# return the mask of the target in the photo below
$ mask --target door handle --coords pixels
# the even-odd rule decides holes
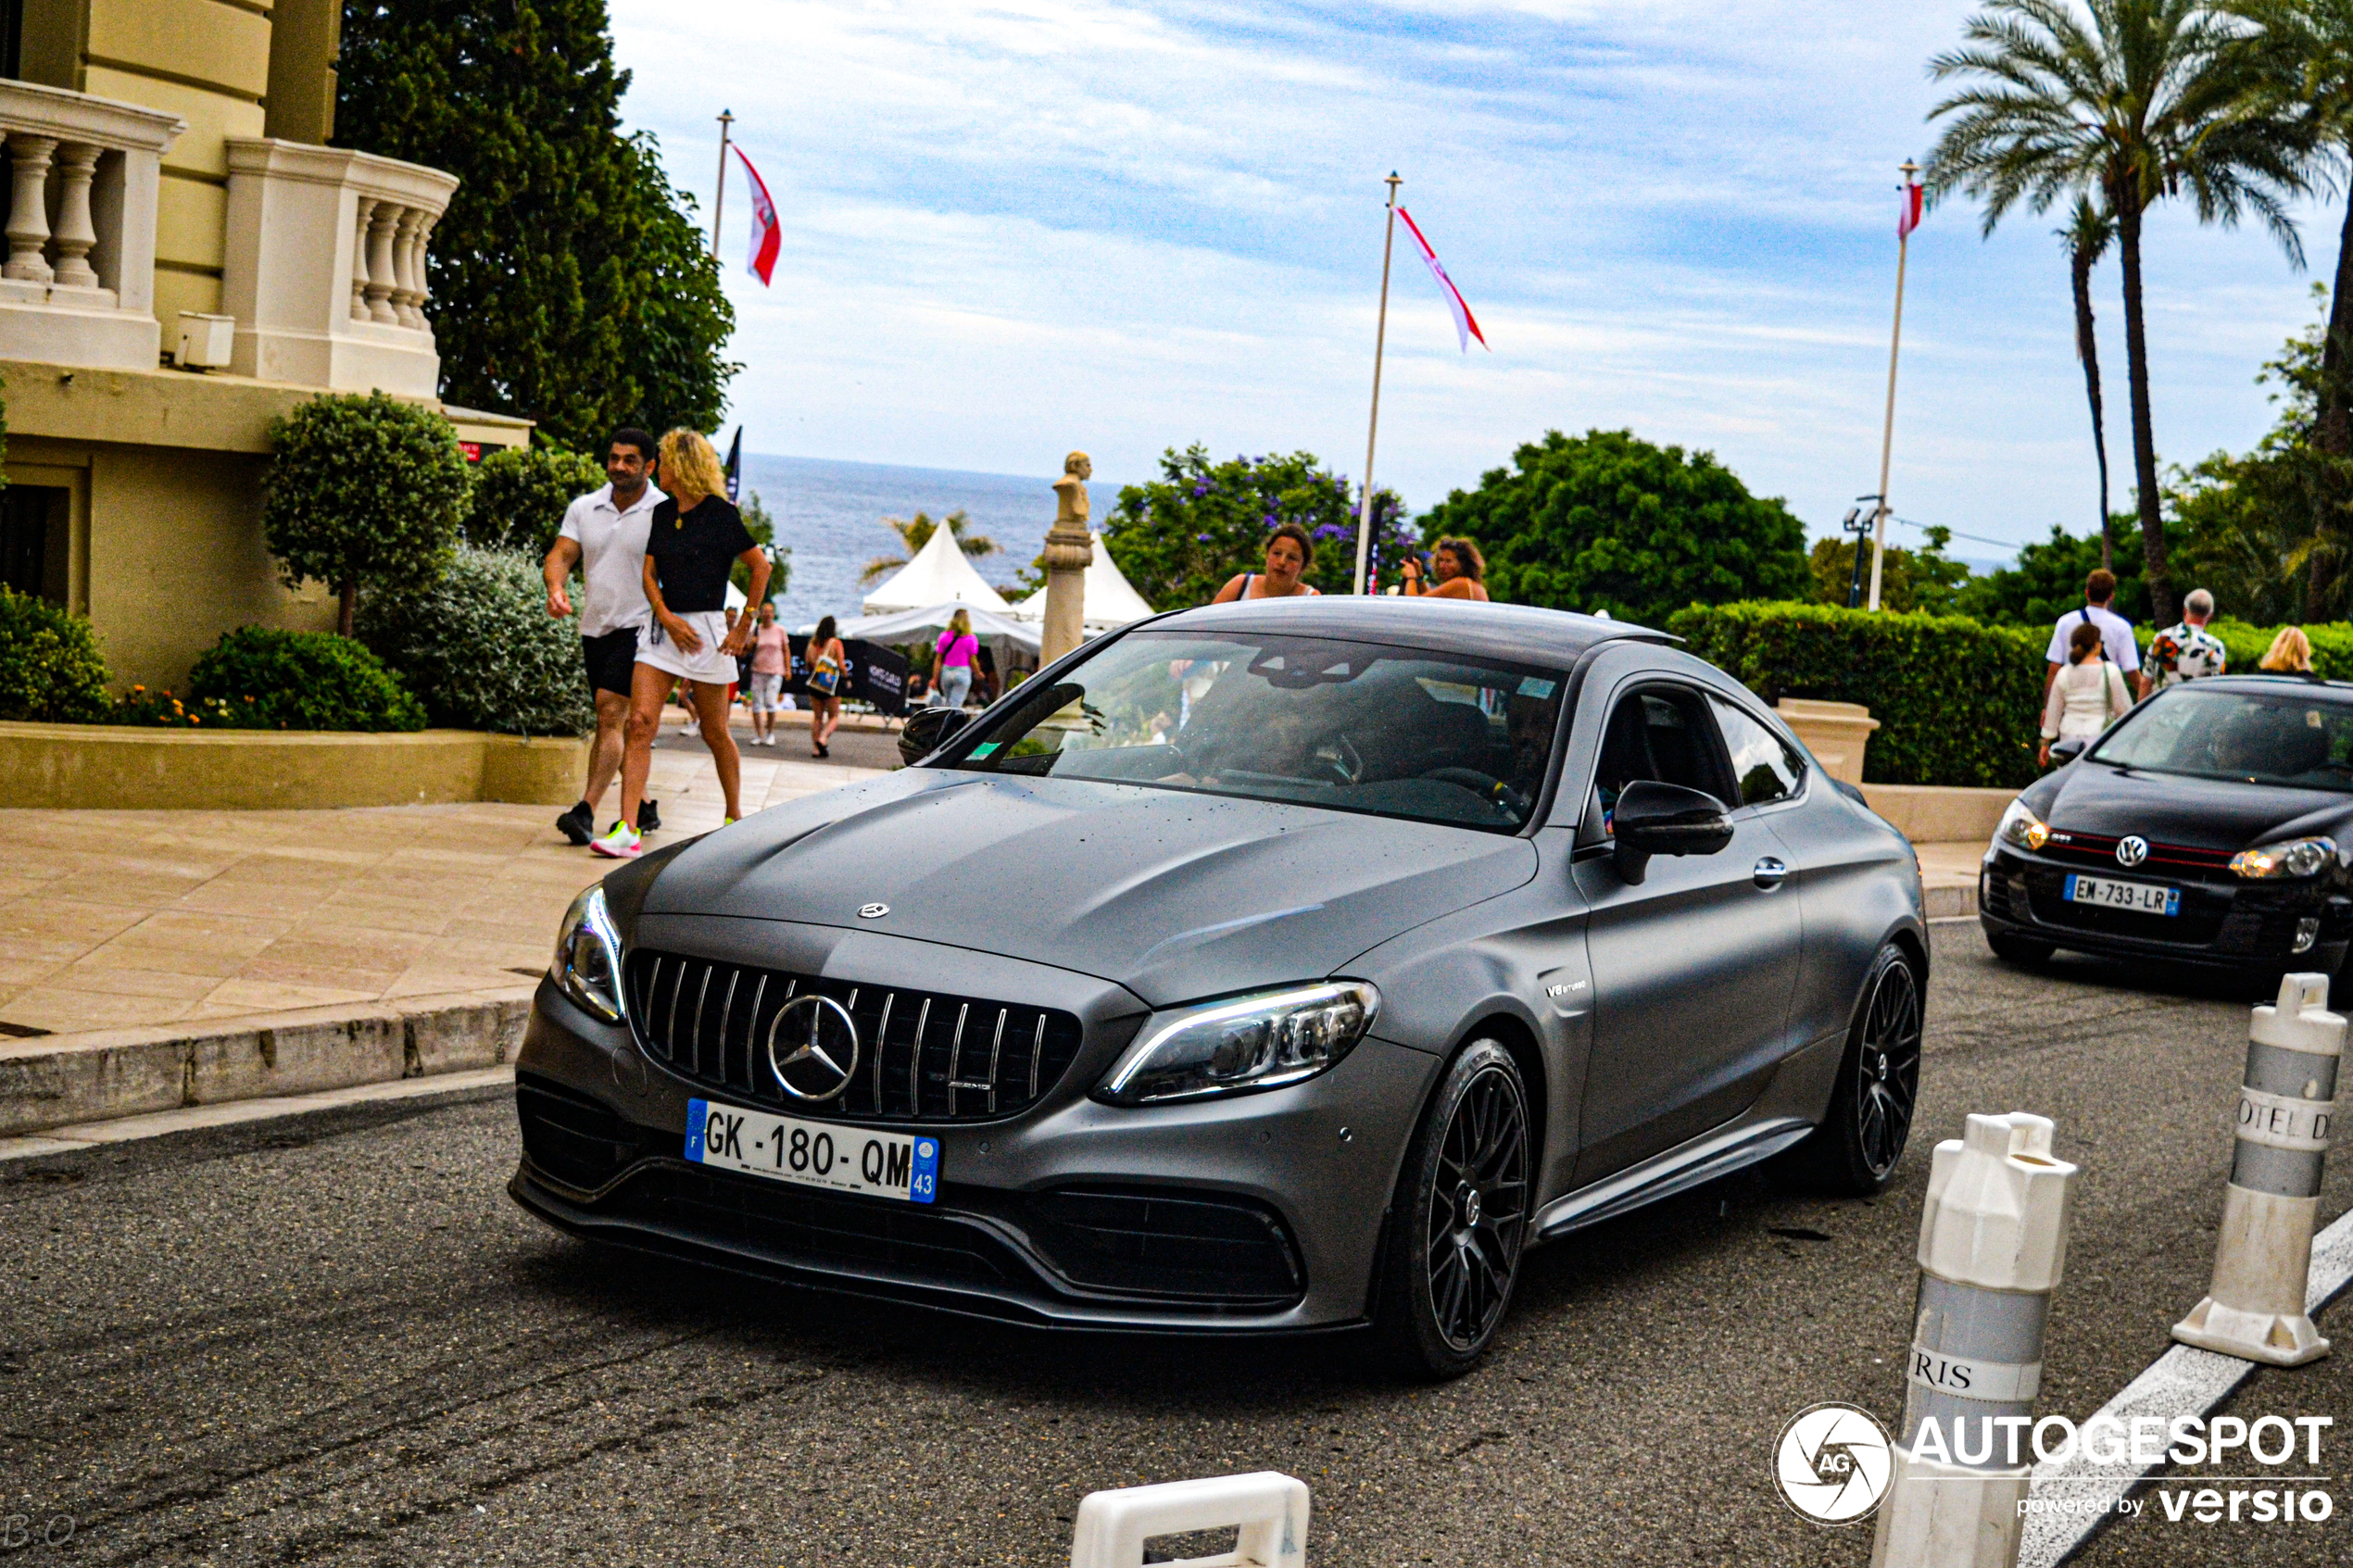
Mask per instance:
[[[1778,887],[1788,875],[1788,867],[1780,858],[1768,856],[1757,860],[1753,870],[1753,880],[1758,887],[1768,890]]]

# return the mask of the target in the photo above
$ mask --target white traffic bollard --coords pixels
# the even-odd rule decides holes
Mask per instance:
[[[1935,1146],[1919,1248],[1919,1281],[1914,1337],[1906,1361],[1906,1409],[1875,1533],[1871,1568],[2008,1568],[2017,1562],[2022,1523],[2018,1505],[2027,1495],[2033,1456],[2026,1435],[2039,1385],[2049,1297],[2062,1276],[2075,1167],[2052,1156],[2053,1122],[2023,1112],[1967,1117],[1963,1137]]]
[[[1311,1497],[1305,1483],[1279,1473],[1265,1472],[1094,1492],[1082,1500],[1075,1521],[1071,1568],[1141,1568],[1145,1540],[1159,1536],[1239,1527],[1237,1546],[1231,1552],[1169,1564],[1169,1568],[1304,1568]]]
[[[2236,1138],[2209,1294],[2171,1331],[2174,1339],[2201,1348],[2271,1365],[2295,1366],[2318,1359],[2330,1349],[2306,1311],[2308,1273],[2347,1020],[2327,1010],[2329,977],[2309,972],[2284,975],[2275,1006],[2255,1008],[2236,1116]]]

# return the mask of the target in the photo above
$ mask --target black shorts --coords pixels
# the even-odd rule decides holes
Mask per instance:
[[[581,638],[587,681],[593,692],[610,692],[626,696],[631,694],[638,643],[639,628],[625,627],[599,636]]]

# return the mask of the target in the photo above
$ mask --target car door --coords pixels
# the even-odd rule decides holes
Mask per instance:
[[[1592,771],[1574,879],[1589,908],[1588,951],[1595,994],[1592,1046],[1582,1111],[1577,1181],[1589,1182],[1677,1145],[1734,1116],[1755,1098],[1786,1048],[1789,1011],[1799,972],[1802,931],[1798,901],[1783,890],[1784,855],[1767,811],[1743,804],[1708,697],[1692,684],[1647,676],[1617,688]],[[1641,883],[1625,881],[1611,852],[1608,813],[1620,788],[1642,778],[1702,789],[1726,802],[1734,832],[1730,845],[1715,855],[1653,858]]]

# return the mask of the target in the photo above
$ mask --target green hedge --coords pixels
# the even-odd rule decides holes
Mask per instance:
[[[2037,777],[2035,759],[2048,631],[1987,625],[1961,617],[1867,611],[1816,605],[1753,601],[1687,608],[1669,618],[1667,630],[1685,639],[1690,651],[1733,675],[1770,705],[1785,696],[1861,703],[1881,722],[1866,749],[1866,778],[1877,783],[2019,788]]]
[[[191,698],[235,727],[317,731],[414,732],[426,726],[425,708],[373,653],[355,640],[332,633],[248,627],[229,632],[195,663],[188,683]]]
[[[2234,621],[2216,620],[2207,629],[2221,638],[2226,647],[2229,674],[2259,673],[2259,664],[2281,628],[2263,628]],[[2314,623],[2303,627],[2312,647],[2315,672],[2331,680],[2353,680],[2353,623]],[[2138,627],[2140,647],[2145,652],[2155,632]]]
[[[105,717],[108,704],[107,670],[90,622],[32,595],[21,594],[0,584],[0,720],[58,722],[97,721]]]

